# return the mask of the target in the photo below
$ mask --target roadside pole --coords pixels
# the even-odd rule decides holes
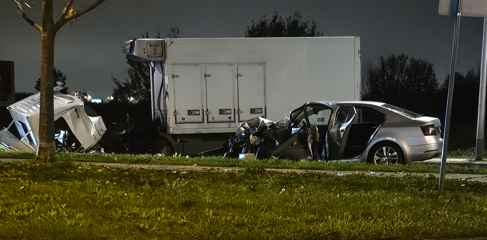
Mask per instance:
[[[487,18],[484,17],[483,26],[482,49],[481,65],[480,78],[479,92],[478,109],[477,132],[475,160],[483,160],[485,122],[485,113],[486,91],[487,65],[487,31]]]
[[[455,71],[457,54],[459,35],[460,29],[461,15],[461,11],[462,0],[458,0],[457,13],[452,46],[451,62],[450,69],[450,74],[449,81],[447,102],[446,109],[445,123],[444,128],[444,134],[442,150],[441,162],[439,182],[439,190],[442,191],[444,187],[445,169],[446,164],[447,154],[449,135],[450,123],[451,113],[451,109],[453,97],[453,93],[455,76]]]

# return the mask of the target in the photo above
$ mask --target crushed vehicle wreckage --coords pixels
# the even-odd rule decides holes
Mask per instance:
[[[299,130],[299,134],[296,134],[296,129],[292,129],[292,121],[286,121],[276,122],[263,118],[259,117],[251,119],[240,124],[236,132],[235,136],[233,136],[219,148],[201,153],[201,155],[211,156],[212,155],[223,155],[224,157],[237,158],[241,154],[246,154],[250,153],[255,154],[255,158],[259,159],[278,158],[293,159],[295,160],[313,158],[309,151],[306,150],[306,146],[301,143],[298,139],[307,129],[304,128]],[[312,141],[312,136],[307,140]]]
[[[39,127],[40,105],[40,94],[36,93],[7,107],[13,120],[8,127],[0,130],[0,147],[11,150],[24,151],[37,151],[39,144]],[[54,121],[63,118],[71,131],[78,141],[80,146],[77,151],[84,150],[88,150],[97,144],[101,139],[107,129],[101,116],[89,116],[85,108],[83,100],[75,94],[66,94],[59,92],[54,92]],[[68,133],[66,130],[60,130],[55,136],[57,143],[65,144]],[[16,126],[20,139],[14,134],[9,131],[12,125]]]
[[[341,139],[343,135],[338,132],[350,125],[353,118],[350,111],[338,111],[342,113],[335,113],[336,107],[327,109],[312,107],[311,103],[306,103],[291,112],[288,120],[284,120],[280,122],[275,122],[261,117],[248,120],[240,124],[236,132],[235,136],[233,136],[219,148],[201,153],[199,154],[204,156],[217,155],[232,158],[246,158],[245,154],[255,154],[255,158],[260,159],[264,159],[277,158],[295,160],[305,159],[310,160],[337,160],[338,151],[343,151],[340,147]],[[337,117],[330,126],[326,125],[318,126],[317,121],[322,123],[330,121],[336,116]]]

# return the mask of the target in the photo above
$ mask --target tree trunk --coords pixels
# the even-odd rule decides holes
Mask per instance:
[[[52,0],[43,0],[43,12],[41,40],[42,42],[41,71],[40,105],[39,134],[39,146],[36,158],[36,161],[43,162],[53,162],[55,158],[54,119],[54,105],[53,100],[54,88],[53,84],[54,52],[54,47],[56,31],[54,27],[53,18],[53,5]]]

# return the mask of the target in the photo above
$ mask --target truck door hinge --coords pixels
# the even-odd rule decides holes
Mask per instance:
[[[205,79],[206,78],[210,78],[211,76],[211,74],[204,74]]]
[[[176,116],[180,114],[180,113],[175,110],[174,109],[173,115]]]
[[[240,114],[244,112],[243,111],[239,109],[236,111]]]
[[[205,113],[207,115],[209,115],[213,113],[207,109]]]
[[[237,74],[237,77],[243,77],[243,75],[241,74]]]
[[[172,78],[179,78],[179,75],[173,74],[172,73]]]

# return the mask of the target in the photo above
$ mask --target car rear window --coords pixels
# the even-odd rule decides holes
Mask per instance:
[[[356,116],[354,119],[354,123],[382,123],[384,120],[384,114],[368,108],[362,107],[356,107],[356,112],[357,110]]]
[[[416,113],[393,105],[387,104],[385,104],[381,106],[387,109],[402,115],[411,118],[418,118],[422,116],[422,115]]]

